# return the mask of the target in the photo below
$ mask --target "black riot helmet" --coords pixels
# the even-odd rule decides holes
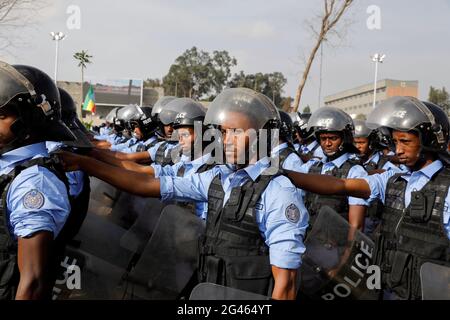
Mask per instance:
[[[279,111],[281,123],[280,130],[280,138],[281,138],[285,141],[291,144],[293,144],[293,124],[292,120],[290,116],[287,112],[280,110]]]
[[[447,116],[441,108],[432,103],[419,100],[413,97],[403,97],[397,96],[385,100],[370,113],[366,122],[369,128],[377,128],[385,135],[391,136],[393,130],[408,132],[411,131],[415,132],[419,135],[423,151],[433,152],[448,157],[447,151],[449,138],[449,121]]]
[[[83,124],[78,119],[77,115],[75,102],[67,91],[61,88],[58,88],[60,96],[61,104],[61,119],[69,128],[73,132],[76,137],[76,141],[64,141],[64,145],[65,144],[72,147],[83,148],[92,148],[93,146],[88,137]]]
[[[219,128],[223,126],[225,122],[237,116],[242,116],[249,120],[250,129],[256,130],[257,138],[250,141],[249,147],[245,156],[245,161],[251,159],[257,152],[259,156],[269,156],[273,146],[279,142],[271,141],[279,138],[271,136],[271,129],[279,130],[280,124],[280,116],[278,110],[271,100],[262,94],[247,88],[230,88],[223,91],[212,101],[208,108],[205,116],[204,125]],[[267,146],[257,142],[263,138],[261,129],[267,129]],[[264,152],[258,151],[259,147],[264,147]]]
[[[367,138],[368,140],[370,150],[375,151],[380,151],[387,148],[390,148],[391,146],[390,140],[385,136],[377,129],[370,129],[366,124],[366,120],[354,119],[353,121],[355,129],[354,134],[354,138]]]
[[[174,104],[180,105],[179,111],[176,116],[173,122],[173,127],[174,129],[185,126],[194,126],[195,122],[198,121],[203,122],[206,112],[205,107],[200,103],[188,98],[181,98],[173,101],[167,108],[171,108],[173,103]]]
[[[147,139],[151,137],[155,133],[158,128],[157,122],[153,119],[151,114],[152,112],[152,108],[147,106],[140,108],[142,112],[142,113],[139,119],[131,121],[132,125],[132,127],[136,127],[135,126],[139,127],[145,139]]]
[[[311,139],[314,138],[314,131],[311,127],[310,129],[307,128],[308,122],[311,116],[311,113],[310,113],[291,112],[293,113],[289,113],[290,116],[293,123],[293,127],[294,129],[298,134],[302,140],[301,143],[303,144],[307,142]]]
[[[12,66],[4,62],[0,62],[0,109],[6,108],[16,115],[17,119],[13,122],[10,129],[15,136],[15,140],[0,150],[3,153],[26,144],[42,141],[73,141],[77,139],[70,130],[61,120],[61,111],[60,98],[58,90],[52,79],[44,72],[34,67],[22,65],[16,65]]]
[[[162,110],[166,108],[164,107],[173,100],[178,98],[171,96],[164,96],[160,98],[159,98],[155,104],[152,109],[152,117],[154,121],[158,124],[158,128],[156,132],[159,138],[165,138],[164,129],[164,125],[161,121],[160,116]]]
[[[346,152],[355,153],[359,153],[358,149],[353,145],[354,126],[352,118],[342,110],[334,107],[322,107],[313,112],[308,122],[307,128],[308,130],[312,129],[317,140],[320,141],[320,133],[339,133],[342,137],[343,142],[340,147],[338,154],[332,156],[336,157]]]

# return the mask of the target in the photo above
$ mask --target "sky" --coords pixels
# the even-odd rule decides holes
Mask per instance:
[[[307,20],[317,25],[319,21],[313,17],[322,11],[322,0],[229,0],[225,1],[207,0],[44,0],[47,4],[34,15],[35,22],[31,27],[7,34],[20,40],[15,46],[0,52],[0,59],[13,63],[34,65],[53,76],[55,59],[55,42],[50,39],[49,31],[63,31],[68,37],[60,42],[58,80],[79,81],[81,74],[72,54],[83,49],[93,55],[93,62],[86,71],[86,77],[110,79],[131,78],[135,79],[162,78],[167,72],[177,56],[193,46],[205,51],[226,50],[239,61],[233,72],[257,73],[283,72],[288,81],[284,89],[284,96],[294,96],[304,67],[305,57],[309,55],[314,41],[307,27]],[[361,85],[374,82],[374,64],[369,57],[377,52],[386,54],[386,59],[379,67],[378,79],[419,80],[419,98],[427,99],[430,86],[450,88],[450,0],[413,1],[401,0],[355,0],[339,27],[344,33],[343,40],[330,36],[323,49],[321,102],[325,96]],[[319,101],[319,56],[317,56],[302,96],[301,108],[309,104],[315,110]],[[379,9],[379,29],[368,29],[367,21],[373,21],[373,11],[366,12],[371,5]],[[73,11],[66,12],[75,6],[80,12],[80,20],[74,20]],[[80,22],[78,27],[73,21]]]

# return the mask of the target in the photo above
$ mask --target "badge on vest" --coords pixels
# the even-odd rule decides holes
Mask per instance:
[[[25,194],[23,198],[23,204],[26,209],[38,209],[42,207],[44,203],[45,198],[41,192],[35,189],[33,189]]]
[[[285,211],[285,215],[289,222],[296,223],[299,221],[300,216],[300,212],[298,208],[295,204],[292,204],[288,206]]]

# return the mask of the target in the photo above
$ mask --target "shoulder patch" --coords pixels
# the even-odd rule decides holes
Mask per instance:
[[[29,191],[24,195],[23,200],[23,204],[26,209],[38,209],[42,207],[44,203],[45,199],[43,195],[40,191],[34,189],[30,191]]]
[[[298,208],[295,204],[291,204],[286,208],[285,213],[285,215],[288,221],[292,222],[293,223],[297,223],[299,220],[300,216],[300,212]]]

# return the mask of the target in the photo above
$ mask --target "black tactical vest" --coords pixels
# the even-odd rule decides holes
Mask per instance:
[[[175,204],[189,210],[193,213],[195,214],[195,202],[190,202],[176,201]],[[210,164],[204,163],[199,167],[195,173],[202,173],[211,169],[216,165],[214,164]],[[185,166],[181,166],[178,170],[177,173],[177,177],[184,177],[185,170]]]
[[[383,203],[378,199],[371,203],[367,210],[366,216],[372,219],[378,219],[380,216],[383,210]],[[388,162],[390,158],[384,155],[380,155],[380,157],[378,163],[371,161],[369,163],[362,165],[369,174],[373,171],[375,170],[382,169],[387,162]]]
[[[242,290],[270,296],[273,288],[273,281],[269,256],[269,249],[261,235],[256,220],[255,208],[262,194],[271,180],[280,173],[274,175],[261,175],[254,183],[251,179],[243,185],[232,189],[229,200],[223,207],[223,202],[225,194],[222,185],[220,175],[215,176],[209,188],[208,195],[208,212],[205,236],[200,240],[199,275],[200,282],[210,282]]]
[[[299,155],[302,161],[306,163],[307,162],[313,158],[314,158],[314,153],[317,148],[321,146],[320,145],[318,142],[310,151],[306,152],[302,152],[301,147],[299,150]]]
[[[421,299],[420,268],[424,262],[430,262],[450,266],[450,243],[443,225],[443,212],[445,204],[445,199],[449,189],[450,181],[450,169],[443,168],[433,176],[431,180],[425,185],[421,191],[412,191],[411,196],[411,204],[405,209],[405,194],[407,181],[399,177],[403,174],[396,174],[388,180],[385,198],[385,206],[381,218],[380,228],[375,235],[375,242],[376,248],[374,253],[375,261],[381,268],[383,284],[385,288],[391,289],[400,297],[406,299]]]
[[[156,139],[150,143],[147,145],[146,145],[142,143],[136,148],[136,152],[143,152],[148,150],[157,144],[159,141],[160,140]]]
[[[279,167],[282,168],[285,161],[292,153],[298,154],[292,146],[288,146],[280,151],[277,155],[277,156],[279,160]]]
[[[177,162],[172,159],[172,150],[178,147],[176,147],[170,150],[166,156],[165,152],[167,148],[170,144],[175,144],[178,142],[174,141],[163,141],[165,142],[161,143],[156,152],[155,158],[154,161],[155,163],[161,165],[161,166],[172,165]]]
[[[342,216],[342,217],[348,221],[348,213],[349,209],[347,196],[339,195],[320,195],[310,192],[306,192],[305,197],[305,205],[310,215],[310,226],[312,227],[313,224],[321,207],[324,206],[329,206]],[[343,179],[347,177],[349,172],[351,168],[360,163],[357,161],[352,159],[349,159],[339,168],[334,167],[334,169],[324,174],[331,175],[335,177]],[[312,165],[308,173],[315,174],[320,174],[323,166],[323,162],[319,160],[316,164]]]
[[[20,279],[17,258],[17,241],[11,235],[9,231],[6,212],[7,206],[6,200],[8,191],[13,180],[24,170],[35,165],[38,165],[46,168],[54,174],[65,183],[67,194],[69,194],[67,178],[61,168],[57,159],[53,158],[38,158],[27,161],[16,166],[10,173],[0,176],[0,188],[1,192],[0,213],[0,300],[6,299],[11,300],[15,298],[18,283]],[[57,246],[60,247],[59,235],[55,241]]]

